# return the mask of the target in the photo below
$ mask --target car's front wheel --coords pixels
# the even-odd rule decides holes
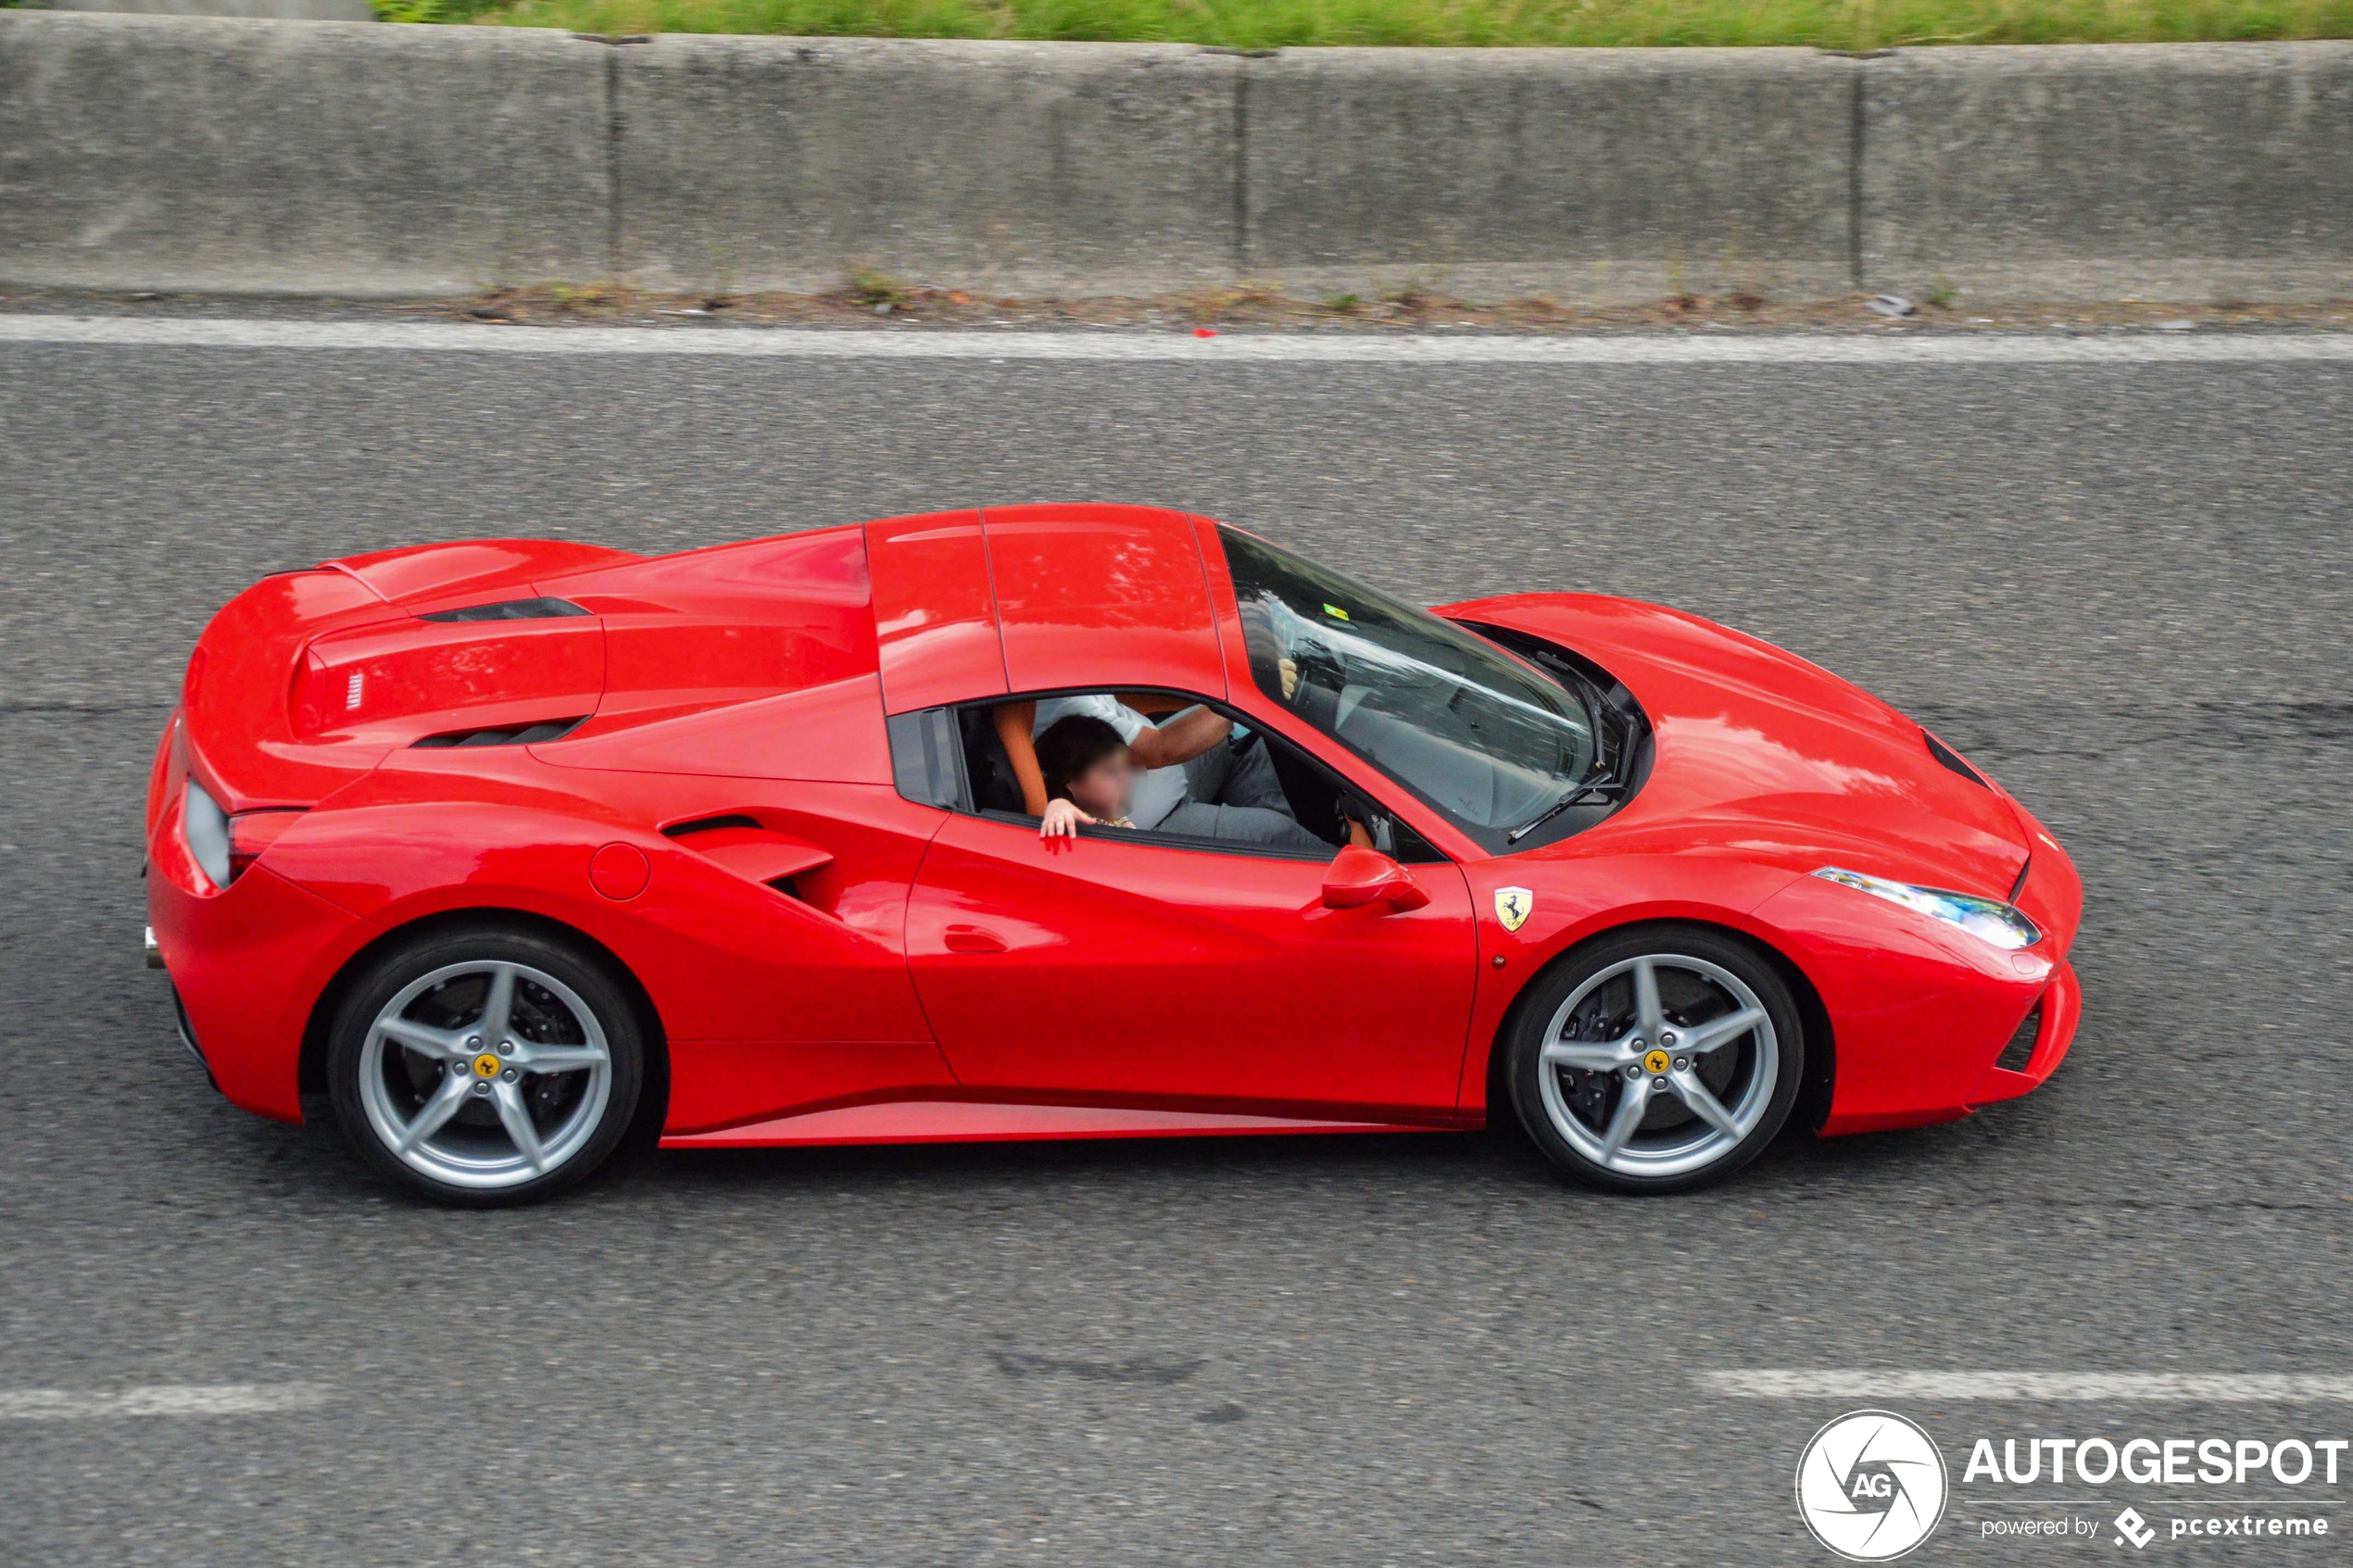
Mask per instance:
[[[599,964],[535,932],[484,926],[427,934],[384,955],[353,985],[333,1025],[327,1061],[331,1102],[342,1130],[367,1164],[445,1202],[485,1205],[525,1200],[578,1180],[600,1164],[623,1137],[636,1109],[644,1073],[644,1035],[627,997]]]
[[[1541,979],[1517,1010],[1510,1034],[1506,1066],[1514,1106],[1534,1141],[1556,1164],[1593,1185],[1622,1192],[1679,1192],[1723,1179],[1753,1160],[1783,1126],[1796,1099],[1804,1072],[1804,1038],[1794,998],[1769,963],[1745,944],[1701,926],[1650,926],[1597,941]]]

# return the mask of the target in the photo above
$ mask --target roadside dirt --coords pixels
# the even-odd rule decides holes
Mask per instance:
[[[1013,299],[869,278],[832,294],[660,295],[612,287],[548,285],[497,289],[460,298],[397,303],[0,289],[0,310],[427,319],[521,324],[827,325],[848,328],[989,327],[1389,332],[1470,329],[1524,333],[1674,330],[1801,330],[1937,331],[2285,329],[2353,330],[2353,299],[2304,304],[2160,301],[1983,305],[1960,298],[1942,305],[1912,300],[1910,315],[1883,315],[1862,293],[1813,301],[1773,299],[1755,295],[1687,295],[1627,306],[1582,306],[1536,298],[1484,304],[1412,292],[1382,299],[1297,299],[1269,290],[1242,288],[1141,298]]]

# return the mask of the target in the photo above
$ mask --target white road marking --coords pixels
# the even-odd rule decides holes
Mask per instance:
[[[1206,339],[1177,332],[583,327],[531,327],[405,321],[324,321],[0,314],[0,344],[286,350],[359,350],[862,359],[1179,362],[1193,365],[1295,363],[1557,365],[1569,367],[1814,364],[1864,366],[2353,363],[2353,332],[2155,334],[1780,332],[1665,333],[1573,336],[1297,333],[1222,333]]]
[[[1976,1371],[1909,1371],[1755,1369],[1696,1373],[1695,1381],[1704,1392],[1739,1398],[1854,1399],[2243,1402],[2296,1403],[2353,1401],[2353,1375],[2297,1374],[2235,1374],[2168,1373]]]
[[[163,1385],[138,1386],[111,1390],[33,1389],[0,1390],[0,1420],[41,1420],[163,1416],[215,1416],[280,1413],[315,1409],[328,1401],[332,1390],[322,1384]]]

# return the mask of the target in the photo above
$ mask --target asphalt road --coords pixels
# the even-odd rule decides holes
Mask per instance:
[[[9,346],[0,356],[0,1563],[1822,1563],[1789,1498],[1800,1444],[1855,1399],[1741,1399],[1708,1392],[1695,1374],[1741,1367],[2353,1373],[2348,765],[2353,765],[2353,366],[1529,368],[808,363]],[[146,758],[189,644],[211,608],[264,570],[445,535],[539,533],[657,551],[837,521],[995,499],[1160,500],[1242,521],[1424,600],[1536,585],[1604,589],[1682,605],[1792,646],[1921,715],[2018,791],[2071,848],[2089,885],[2085,1028],[2064,1071],[2038,1096],[1947,1128],[1780,1148],[1728,1190],[1659,1202],[1563,1187],[1516,1139],[1491,1135],[661,1157],[544,1209],[483,1215],[421,1208],[363,1179],[328,1130],[264,1123],[214,1098],[172,1040],[161,981],[139,969],[138,811]],[[1907,1401],[1945,1449],[1960,1500],[1919,1561],[2047,1561],[2111,1544],[1980,1541],[2006,1497],[2307,1502],[2353,1531],[2353,1473],[2335,1487],[2008,1489],[1959,1484],[1975,1436],[2353,1436],[2353,1406]],[[314,1410],[239,1415],[8,1419],[7,1391],[220,1384],[323,1385]],[[2284,1548],[2221,1545],[2212,1560],[2277,1561]]]

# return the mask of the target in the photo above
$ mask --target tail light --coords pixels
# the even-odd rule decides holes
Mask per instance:
[[[187,783],[182,820],[185,840],[194,859],[217,889],[230,886],[304,812],[304,809],[271,809],[228,815],[196,782]]]
[[[274,841],[305,813],[301,809],[264,809],[243,813],[229,818],[228,871],[230,883],[233,883]]]

